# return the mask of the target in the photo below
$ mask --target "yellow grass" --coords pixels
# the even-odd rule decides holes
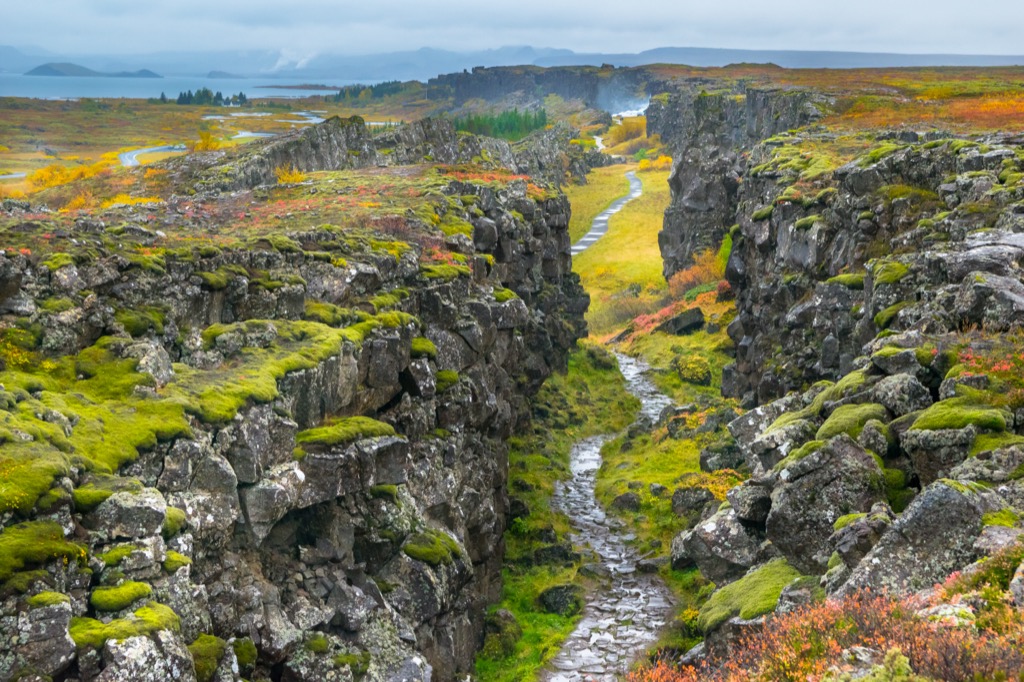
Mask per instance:
[[[587,250],[574,258],[574,270],[580,275],[583,285],[591,295],[591,306],[587,316],[592,334],[602,336],[621,328],[638,315],[660,309],[667,285],[662,275],[662,263],[657,237],[662,225],[664,211],[669,204],[668,172],[647,172],[640,177],[643,183],[643,195],[630,203],[610,221],[608,233]],[[631,285],[640,292],[637,296],[629,294]]]
[[[624,174],[633,167],[617,165],[592,170],[587,177],[588,185],[572,185],[566,188],[566,194],[572,206],[572,212],[569,229],[571,242],[575,243],[590,230],[591,224],[595,217],[610,206],[612,202],[628,193],[630,185]]]

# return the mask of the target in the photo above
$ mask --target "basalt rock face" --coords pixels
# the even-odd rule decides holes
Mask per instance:
[[[652,98],[646,114],[648,135],[658,134],[671,150],[674,163],[670,180],[671,200],[659,238],[666,278],[689,265],[693,254],[705,248],[715,248],[735,220],[740,182],[746,171],[745,152],[758,142],[780,132],[812,123],[821,115],[816,105],[826,100],[822,96],[802,90],[763,90],[747,87],[709,93],[704,89],[707,83],[680,85],[675,91]]]
[[[680,239],[663,243],[667,274],[683,266],[682,251],[716,246],[729,223],[733,246],[725,273],[737,300],[737,316],[727,330],[736,347],[736,362],[724,369],[723,394],[740,398],[749,411],[728,425],[738,454],[753,477],[727,494],[730,505],[696,529],[679,534],[673,545],[673,560],[680,566],[696,565],[708,578],[754,589],[784,561],[801,578],[782,589],[777,610],[786,610],[793,594],[810,588],[839,597],[867,588],[902,594],[922,592],[956,572],[981,570],[978,562],[1013,544],[1021,535],[1024,418],[1019,330],[1024,323],[1024,159],[1020,137],[997,135],[971,140],[902,131],[861,138],[861,147],[840,160],[824,160],[818,149],[836,149],[837,133],[813,126],[781,133],[760,117],[770,138],[752,142],[727,103],[705,103],[716,115],[695,114],[674,96],[680,118],[659,120],[666,112],[649,113],[649,122],[677,140],[672,204],[664,226]],[[743,623],[735,618],[706,635],[714,643]],[[712,142],[698,160],[686,144],[703,136]],[[737,153],[726,174],[713,160],[723,150]],[[702,183],[707,201],[701,206],[692,190]]]
[[[456,264],[421,268],[422,243],[394,250],[351,247],[344,258],[322,256],[337,245],[338,233],[326,229],[287,233],[293,248],[276,248],[272,243],[165,255],[158,266],[142,267],[116,254],[45,265],[25,255],[0,255],[0,303],[5,315],[31,319],[43,349],[56,356],[78,353],[80,372],[87,357],[130,363],[146,380],[136,388],[132,413],[179,390],[187,402],[201,377],[223,372],[204,399],[207,408],[187,407],[187,427],[154,438],[110,476],[77,462],[58,473],[48,505],[3,512],[1,537],[14,538],[23,519],[76,543],[68,561],[31,560],[21,586],[0,592],[0,681],[31,673],[78,680],[195,680],[196,670],[216,670],[216,680],[267,677],[282,679],[451,680],[470,672],[484,633],[485,608],[499,599],[506,513],[507,447],[504,442],[529,417],[528,400],[585,332],[586,296],[571,269],[568,233],[569,205],[563,195],[531,193],[522,179],[500,187],[453,180],[443,191],[473,206],[474,235],[449,238]],[[370,138],[351,123],[330,121],[231,164],[229,187],[266,181],[266,171],[287,160],[309,170],[354,158],[347,152]],[[53,406],[41,417],[71,437],[88,423],[51,396],[45,382],[2,394],[13,402],[41,401]],[[270,382],[232,413],[214,398],[231,394],[254,373],[277,362]],[[160,324],[127,332],[124,310],[162,309]],[[137,598],[100,609],[103,586],[137,592]],[[424,130],[425,139],[405,143],[441,154],[449,138]],[[129,635],[101,634],[102,624],[114,619]],[[109,489],[89,505],[75,490]],[[58,298],[73,301],[56,312],[41,303]],[[43,433],[18,433],[29,443]]]
[[[458,107],[470,100],[507,101],[511,98],[525,106],[542,105],[545,95],[556,95],[566,100],[579,100],[589,107],[617,112],[646,99],[644,91],[652,88],[657,89],[658,78],[643,68],[575,67],[548,68],[519,66],[515,67],[478,67],[469,72],[442,75],[428,81],[428,87],[442,97],[451,96]]]

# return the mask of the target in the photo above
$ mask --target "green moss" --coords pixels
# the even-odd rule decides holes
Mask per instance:
[[[888,412],[884,406],[877,404],[870,403],[868,404],[857,404],[843,405],[837,408],[819,429],[816,435],[816,440],[827,440],[840,434],[845,433],[856,439],[860,434],[865,424],[871,420],[887,420]]]
[[[278,234],[272,234],[253,238],[247,243],[251,248],[265,250],[272,249],[282,253],[302,253],[301,245],[293,239],[284,235]]]
[[[201,634],[188,648],[193,659],[197,682],[212,682],[220,661],[226,652],[227,644],[224,639],[208,634]]]
[[[438,393],[442,393],[458,383],[460,377],[456,371],[450,370],[442,370],[437,372],[436,379],[436,389]]]
[[[44,591],[32,596],[28,600],[28,604],[30,608],[42,608],[56,605],[64,603],[70,603],[70,598],[66,595],[61,593],[50,591]]]
[[[434,359],[437,355],[437,346],[431,341],[424,337],[415,337],[411,343],[411,354],[413,358],[427,358]]]
[[[902,470],[889,468],[883,468],[883,474],[885,481],[887,490],[892,491],[898,491],[906,488],[906,474]]]
[[[811,215],[797,220],[794,224],[794,228],[798,230],[807,230],[813,227],[814,224],[822,220],[822,215]]]
[[[236,639],[231,643],[237,660],[240,667],[244,670],[250,669],[255,666],[258,656],[258,651],[252,639],[248,637]]]
[[[875,285],[892,285],[898,283],[909,274],[909,268],[905,265],[897,261],[886,261],[873,267],[872,271],[873,279]]]
[[[844,563],[841,557],[838,552],[833,552],[831,555],[827,564],[827,570],[830,571],[840,566]]]
[[[186,515],[185,511],[178,508],[168,506],[162,529],[162,534],[165,539],[169,539],[178,534],[186,522]]]
[[[794,580],[800,577],[800,573],[783,559],[775,559],[740,579],[715,592],[708,601],[700,610],[698,621],[701,630],[706,633],[720,625],[731,617],[738,616],[743,619],[751,619],[773,611],[784,588]]]
[[[960,385],[957,390],[961,395],[935,403],[921,413],[914,422],[910,429],[922,430],[961,429],[971,424],[981,429],[1001,432],[1006,430],[1007,416],[1002,410],[991,407],[984,399],[985,395],[979,391],[972,391]]]
[[[789,455],[775,465],[774,470],[780,471],[821,449],[825,445],[825,441],[821,440],[813,440],[804,444],[790,453]]]
[[[95,619],[83,617],[72,618],[68,632],[79,649],[99,649],[105,641],[113,639],[119,641],[132,637],[146,635],[163,630],[180,631],[180,620],[173,610],[162,604],[150,603],[125,618],[116,619],[107,624]]]
[[[76,561],[83,562],[86,556],[86,551],[82,546],[65,540],[63,530],[58,523],[51,521],[31,521],[9,526],[0,533],[0,582],[9,580],[14,574],[27,568],[42,565],[54,560]]]
[[[116,565],[136,551],[137,547],[133,545],[121,545],[97,556],[106,566],[111,567]]]
[[[402,548],[406,555],[413,559],[423,562],[435,567],[445,564],[450,564],[462,553],[457,542],[445,533],[434,530],[428,530],[413,535],[408,538]]]
[[[982,453],[999,449],[1011,446],[1024,444],[1024,436],[1017,435],[1009,432],[1002,433],[983,433],[978,435],[975,440],[970,453],[973,457]]]
[[[358,314],[348,309],[337,306],[333,304],[318,301],[306,300],[302,319],[321,323],[333,327],[341,327],[353,324],[359,320]]]
[[[774,204],[770,204],[755,211],[751,214],[751,219],[755,221],[763,221],[768,219],[772,216],[774,209]]]
[[[908,301],[902,301],[891,306],[879,312],[874,318],[875,325],[880,329],[886,329],[892,322],[900,311],[912,304]]]
[[[140,492],[143,488],[142,484],[136,479],[111,475],[93,475],[88,483],[77,488],[71,493],[76,512],[87,513],[93,510],[109,497],[118,492],[129,492],[133,493]]]
[[[196,273],[205,288],[216,291],[225,289],[232,281],[238,277],[248,277],[249,272],[240,266],[227,265],[219,267],[216,271],[210,272],[201,271]]]
[[[885,142],[874,148],[860,159],[859,164],[864,167],[877,163],[883,159],[904,148],[904,145],[890,142]]]
[[[370,300],[370,304],[374,307],[375,311],[380,311],[396,307],[405,299],[410,295],[408,289],[396,289],[391,292],[379,294],[375,296]]]
[[[494,290],[494,297],[497,302],[504,303],[519,298],[515,292],[510,289],[495,287]]]
[[[40,305],[41,310],[48,313],[55,314],[68,311],[74,308],[75,304],[71,299],[65,298],[50,298],[43,301]]]
[[[363,651],[358,653],[344,654],[336,655],[332,660],[335,667],[343,667],[348,666],[352,674],[356,678],[362,677],[368,672],[370,663],[372,659],[371,654],[367,651]]]
[[[301,446],[315,446],[328,447],[352,442],[361,439],[396,435],[393,426],[368,417],[356,416],[331,420],[323,426],[300,432],[296,435],[296,442]]]
[[[396,485],[384,484],[372,486],[370,489],[370,496],[375,499],[383,499],[395,504],[399,503],[398,489]]]
[[[192,561],[190,558],[173,550],[168,550],[166,553],[166,557],[163,563],[163,567],[165,571],[172,574],[181,568],[185,566],[191,565]]]
[[[862,272],[857,274],[842,274],[828,279],[826,283],[833,284],[839,284],[854,290],[862,290],[864,287],[865,276]]]
[[[329,649],[329,641],[323,634],[315,633],[306,640],[304,644],[304,648],[311,653],[320,654],[326,653]]]
[[[1002,526],[1011,528],[1016,527],[1020,520],[1020,515],[1013,510],[1007,507],[997,512],[991,512],[983,515],[983,526]]]
[[[423,276],[428,279],[454,280],[461,276],[471,276],[471,268],[461,265],[437,264],[431,265],[422,265],[420,271]]]
[[[824,386],[815,397],[810,404],[800,410],[784,413],[769,426],[766,432],[777,430],[797,421],[818,418],[826,402],[835,401],[861,390],[868,376],[864,370],[858,370],[847,375],[835,384],[820,382],[819,386]]]
[[[98,611],[110,612],[123,610],[135,602],[148,597],[152,595],[152,588],[146,583],[127,581],[120,585],[111,587],[95,587],[90,596],[90,604]]]
[[[848,514],[840,517],[834,522],[833,529],[837,532],[857,521],[867,517],[867,513],[855,513],[853,514]]]
[[[51,255],[41,263],[51,271],[55,271],[67,266],[74,265],[76,262],[72,255],[66,253],[58,252]]]

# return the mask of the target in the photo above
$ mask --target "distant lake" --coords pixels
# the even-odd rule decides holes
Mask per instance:
[[[313,95],[332,95],[335,91],[327,90],[260,88],[266,85],[300,85],[309,81],[290,79],[259,78],[234,79],[178,76],[159,78],[77,77],[27,76],[20,74],[0,74],[0,96],[21,97],[45,99],[94,98],[131,98],[135,99],[158,98],[162,91],[172,101],[181,92],[207,87],[214,92],[220,91],[226,96],[243,92],[249,98],[292,98]],[[324,83],[333,86],[351,85],[352,81],[332,80]]]

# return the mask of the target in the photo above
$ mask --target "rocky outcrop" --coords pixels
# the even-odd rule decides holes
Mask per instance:
[[[716,248],[727,230],[735,223],[740,180],[746,173],[745,151],[762,140],[783,131],[808,124],[821,116],[816,104],[824,100],[820,95],[801,90],[761,89],[739,86],[708,92],[706,82],[685,83],[652,99],[647,112],[647,135],[660,135],[673,154],[673,169],[670,178],[671,200],[659,238],[665,279],[690,264],[692,255],[705,248]]]
[[[44,531],[55,554],[27,554],[19,588],[1,593],[0,639],[13,644],[0,658],[0,680],[33,673],[87,680],[187,680],[208,664],[222,680],[280,675],[282,679],[450,680],[469,671],[483,638],[485,608],[500,595],[507,470],[507,440],[529,417],[529,399],[585,332],[586,297],[571,269],[566,198],[515,179],[501,186],[452,180],[436,208],[474,233],[445,236],[429,225],[403,223],[402,234],[320,228],[264,234],[242,247],[167,249],[157,261],[135,261],[101,247],[84,258],[43,262],[23,255],[0,255],[4,302],[63,300],[54,310],[31,305],[40,350],[71,358],[70,383],[115,376],[130,383],[103,388],[129,405],[116,421],[124,448],[106,473],[80,448],[87,429],[98,429],[92,399],[43,383],[35,394],[3,392],[5,410],[38,398],[54,406],[37,423],[58,425],[62,441],[50,427],[24,434],[27,443],[51,436],[77,463],[56,470],[47,503],[3,512],[1,541]],[[285,162],[307,169],[349,163],[371,138],[358,122],[332,120],[199,175],[227,177],[220,190],[266,183],[268,171]],[[444,129],[415,140],[416,128],[396,132],[405,148],[452,155],[491,144],[458,137],[446,148]],[[163,237],[138,231],[147,248]],[[132,422],[163,408],[157,422]],[[428,259],[443,250],[448,262]]]

